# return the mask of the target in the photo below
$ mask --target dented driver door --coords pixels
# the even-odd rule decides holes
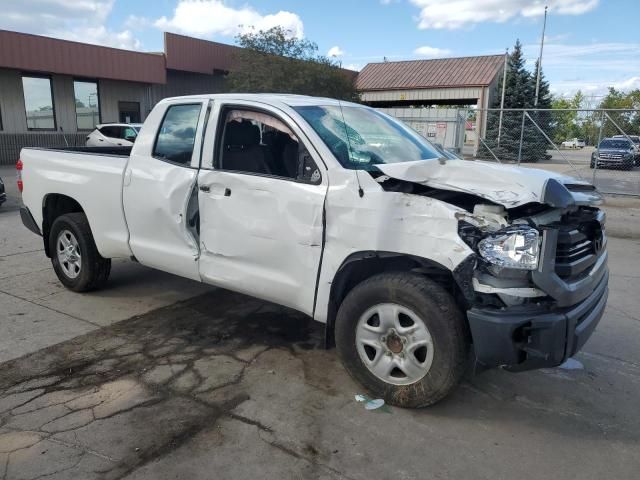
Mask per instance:
[[[286,129],[279,122],[288,122],[285,114],[264,106],[259,113],[242,111],[251,104],[242,103],[234,106],[217,105],[211,118],[221,118],[216,122],[210,121],[210,128],[205,137],[205,152],[215,152],[215,167],[205,165],[206,156],[198,177],[200,217],[200,275],[205,282],[281,304],[309,314],[313,311],[316,284],[323,245],[323,209],[327,186],[326,177],[319,168],[314,173],[313,182],[279,175],[273,170],[269,175],[263,172],[239,171],[234,168],[260,168],[256,159],[265,156],[261,152],[269,149],[268,134],[278,135],[278,129]],[[230,133],[224,141],[225,115],[232,110],[236,122],[243,124],[250,137],[237,139]],[[288,134],[299,141],[300,160],[306,151],[302,140],[302,132],[292,124]],[[239,153],[233,158],[239,163],[222,163],[220,156],[236,147]],[[277,113],[276,121],[259,115]],[[229,145],[224,143],[240,142],[244,145]],[[215,145],[209,135],[217,138]],[[259,141],[254,135],[262,136]],[[310,153],[306,160],[311,161]]]

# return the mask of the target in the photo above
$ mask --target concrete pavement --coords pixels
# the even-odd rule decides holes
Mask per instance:
[[[553,369],[515,374],[497,370],[467,379],[451,397],[430,409],[367,411],[353,397],[364,391],[347,376],[333,351],[322,350],[322,327],[293,311],[228,292],[218,290],[84,335],[4,364],[0,374],[0,475],[7,479],[127,479],[131,480],[292,478],[315,479],[442,479],[636,478],[639,470],[640,418],[637,414],[640,380],[638,259],[640,242],[617,238],[611,241],[611,296],[605,317],[582,353],[575,357],[584,367],[575,369]]]
[[[16,189],[13,169],[3,168],[0,174],[5,181],[8,192],[8,201],[0,209],[0,324],[2,328],[0,339],[0,362],[7,361],[131,317],[210,291],[212,288],[199,283],[147,268],[124,260],[114,261],[109,282],[105,289],[89,294],[77,294],[66,290],[59,282],[52,269],[50,261],[44,254],[42,238],[28,231],[22,224],[18,213],[19,199]]]
[[[366,411],[353,397],[364,391],[347,376],[333,350],[322,350],[322,326],[293,311],[125,262],[115,262],[108,288],[88,294],[74,294],[61,288],[42,250],[41,239],[21,227],[15,207],[0,211],[0,464],[2,480],[46,479],[252,479],[256,478],[363,479],[482,478],[493,479],[584,478],[635,478],[639,472],[640,416],[636,413],[640,389],[640,286],[640,242],[637,236],[610,239],[611,293],[605,316],[578,359],[577,369],[552,369],[514,374],[498,370],[467,378],[450,398],[426,410]],[[621,219],[627,223],[631,206],[620,204]]]

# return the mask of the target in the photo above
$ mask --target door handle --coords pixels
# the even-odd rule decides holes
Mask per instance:
[[[228,187],[222,188],[218,184],[218,186],[214,185],[214,189],[212,191],[212,188],[208,185],[201,185],[200,187],[199,185],[199,190],[205,193],[208,193],[213,192],[214,197],[215,196],[219,196],[230,197],[231,195],[231,189],[227,188]]]

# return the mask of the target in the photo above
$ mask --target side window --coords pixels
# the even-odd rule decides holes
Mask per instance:
[[[153,156],[158,159],[165,160],[185,165],[190,164],[194,146],[196,132],[201,108],[201,104],[190,104],[186,105],[173,105],[168,108],[159,130],[153,152]]]
[[[122,138],[126,140],[130,140],[130,141],[136,138],[137,134],[135,130],[133,128],[129,127],[123,127],[122,130]]]
[[[229,109],[223,115],[222,132],[218,155],[218,168],[242,172],[276,176],[313,183],[319,183],[321,179],[320,172],[303,145],[291,129],[282,121],[276,117],[266,113],[251,110]]]
[[[118,138],[119,134],[119,127],[109,126],[105,126],[100,129],[100,133],[101,133],[105,136],[111,138]]]

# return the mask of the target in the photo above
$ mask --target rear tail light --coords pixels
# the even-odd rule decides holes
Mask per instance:
[[[16,164],[16,171],[17,169],[16,177],[18,190],[22,193],[23,191],[23,182],[22,178],[23,162],[19,159],[17,163]]]

